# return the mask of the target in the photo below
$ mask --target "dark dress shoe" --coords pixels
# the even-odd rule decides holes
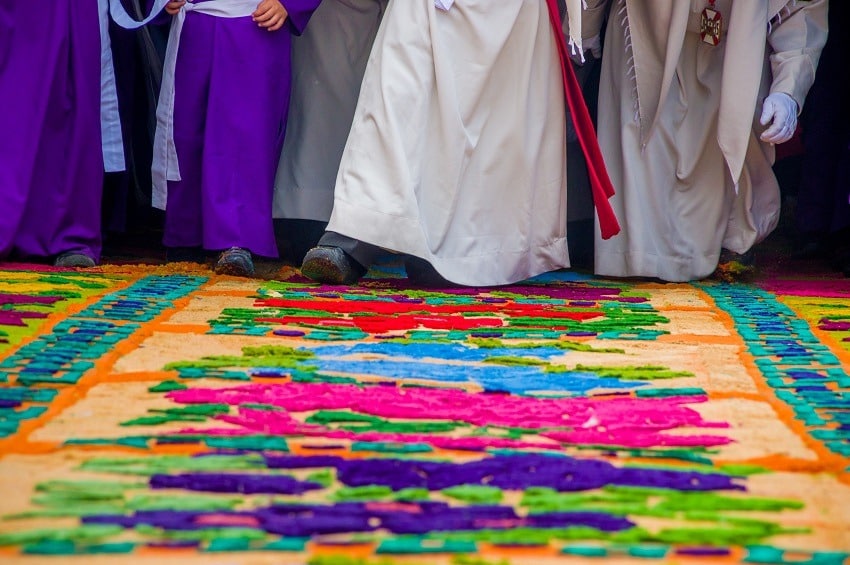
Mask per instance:
[[[253,276],[255,271],[250,250],[238,247],[233,247],[222,252],[219,257],[214,267],[214,271],[219,274],[247,277]]]
[[[366,273],[367,269],[356,261],[341,248],[328,246],[317,246],[308,251],[301,266],[301,274],[317,282],[333,285],[350,285],[355,283]]]
[[[85,254],[78,252],[64,252],[57,256],[54,262],[54,266],[58,267],[73,268],[85,268],[94,267],[96,264],[93,258]]]

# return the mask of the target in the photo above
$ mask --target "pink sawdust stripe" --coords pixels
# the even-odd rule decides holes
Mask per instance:
[[[50,265],[34,263],[12,262],[6,262],[0,261],[0,270],[9,271],[25,271],[48,272],[75,272],[75,268],[65,267],[57,267]]]
[[[554,442],[537,442],[480,436],[468,437],[441,436],[432,434],[373,432],[356,432],[345,430],[334,430],[321,425],[309,424],[296,420],[284,412],[271,412],[263,410],[240,409],[238,416],[218,416],[217,420],[238,426],[243,429],[182,429],[180,433],[192,435],[198,434],[236,436],[260,433],[267,435],[288,436],[319,437],[328,439],[373,442],[428,444],[443,449],[481,451],[489,448],[500,449],[537,449],[558,450],[562,446]]]
[[[496,394],[476,394],[457,389],[402,388],[386,386],[365,386],[318,383],[292,383],[288,384],[254,384],[222,389],[190,389],[168,393],[171,399],[182,404],[220,403],[235,406],[247,404],[264,404],[279,407],[290,413],[305,413],[320,410],[345,410],[387,419],[414,421],[454,421],[481,427],[523,428],[533,430],[536,435],[559,442],[616,445],[628,447],[718,445],[729,443],[729,438],[713,435],[674,435],[663,433],[671,429],[728,428],[726,423],[705,421],[698,412],[687,405],[706,401],[705,397],[634,398],[630,397],[598,398],[535,398]],[[322,435],[330,438],[369,441],[367,434],[380,434],[380,441],[427,441],[431,443],[452,439],[446,436],[428,435],[414,439],[415,434],[359,433],[332,429],[321,425],[305,424],[292,418],[286,413],[240,409],[238,416],[220,416],[220,420],[241,426],[273,433]],[[503,438],[476,438],[464,440],[490,440]]]
[[[808,297],[835,298],[850,298],[850,279],[843,278],[841,279],[827,279],[809,280],[797,279],[793,280],[779,279],[773,279],[758,283],[763,289],[778,295],[786,295]]]

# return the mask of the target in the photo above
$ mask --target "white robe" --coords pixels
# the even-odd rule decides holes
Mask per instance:
[[[780,190],[772,170],[774,147],[757,139],[764,128],[758,124],[763,99],[769,92],[783,92],[795,98],[800,109],[814,77],[815,66],[826,36],[826,1],[797,2],[780,0],[717,0],[716,8],[723,15],[725,30],[719,46],[702,43],[699,34],[700,15],[708,0],[615,0],[606,33],[599,98],[598,138],[617,195],[610,200],[624,231],[610,240],[595,239],[595,271],[601,275],[654,277],[674,282],[703,278],[714,272],[722,247],[742,254],[776,228],[780,211]],[[581,31],[586,39],[599,31],[600,1],[592,1]]]
[[[566,157],[564,92],[556,45],[544,0],[456,0],[448,11],[436,9],[433,0],[391,0],[368,63],[355,116],[336,181],[334,205],[328,230],[397,252],[428,260],[443,277],[458,284],[477,286],[508,284],[569,265],[566,236]]]

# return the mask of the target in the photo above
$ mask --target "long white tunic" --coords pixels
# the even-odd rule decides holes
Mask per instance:
[[[444,278],[459,284],[485,286],[511,283],[551,270],[569,266],[566,236],[566,180],[564,91],[556,46],[544,0],[456,0],[448,11],[435,8],[433,0],[390,1],[368,63],[355,116],[336,181],[334,205],[328,229],[392,251],[427,259]]]
[[[774,147],[757,139],[763,128],[758,122],[764,97],[771,92],[783,92],[795,98],[800,109],[813,80],[815,67],[826,36],[826,1],[744,0],[717,0],[715,8],[722,13],[725,29],[719,46],[702,43],[699,34],[700,12],[710,4],[707,0],[615,0],[605,37],[599,99],[598,137],[617,195],[610,201],[624,229],[621,234],[607,241],[597,237],[595,244],[595,270],[601,275],[654,277],[671,281],[697,280],[714,272],[722,246],[741,254],[768,235],[777,225],[780,209],[779,187],[772,170]],[[582,30],[585,39],[598,32],[602,1],[590,0]]]

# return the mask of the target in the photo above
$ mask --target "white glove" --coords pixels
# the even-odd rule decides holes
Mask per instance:
[[[763,141],[778,144],[787,141],[794,135],[797,125],[797,104],[795,100],[785,93],[773,93],[766,97],[763,104],[763,110],[760,120],[761,125],[765,126],[771,124],[759,137]]]
[[[589,50],[590,56],[594,59],[598,59],[601,57],[602,51],[601,39],[599,34],[595,35],[595,36],[582,40],[582,52],[579,52],[575,45],[571,45],[570,54],[570,58],[576,65],[582,65],[586,62],[585,55]]]

